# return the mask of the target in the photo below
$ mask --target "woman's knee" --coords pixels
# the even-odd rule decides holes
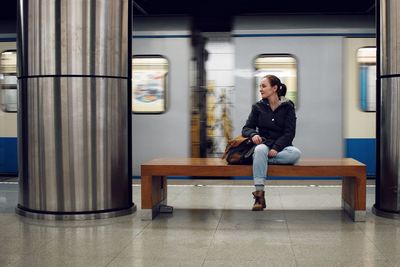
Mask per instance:
[[[294,164],[299,160],[301,155],[301,151],[298,148],[291,146],[292,147],[288,147],[284,148],[284,150],[280,152],[276,158],[276,163],[281,164]]]
[[[297,148],[293,146],[289,147],[287,147],[287,151],[288,151],[292,162],[295,163],[300,159],[301,155],[301,151]]]
[[[260,144],[256,146],[254,150],[254,154],[258,154],[259,153],[263,154],[267,154],[269,150],[267,146],[264,144]]]

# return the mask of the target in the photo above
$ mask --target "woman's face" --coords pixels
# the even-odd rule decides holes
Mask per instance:
[[[260,85],[260,89],[261,97],[262,99],[266,99],[270,97],[271,96],[276,93],[277,87],[278,86],[271,86],[269,81],[267,78],[263,78],[261,81]]]

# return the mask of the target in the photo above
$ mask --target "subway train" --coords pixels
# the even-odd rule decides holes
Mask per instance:
[[[140,163],[159,157],[220,157],[229,138],[239,135],[254,102],[259,100],[258,84],[261,77],[267,73],[277,75],[288,87],[287,97],[296,104],[297,128],[294,144],[302,151],[302,158],[329,158],[352,157],[366,164],[368,177],[375,177],[375,81],[376,73],[375,22],[373,16],[354,16],[282,15],[278,16],[234,16],[230,32],[194,32],[191,17],[135,17],[133,21],[132,52],[132,165],[134,177],[140,177]],[[17,87],[16,82],[15,33],[1,33],[0,38],[1,67],[0,84],[0,174],[17,175]],[[193,41],[200,35],[205,42]],[[203,78],[204,84],[199,86],[198,80]],[[195,56],[199,49],[203,56]],[[199,66],[199,57],[204,62]],[[204,91],[204,99],[199,98]]]

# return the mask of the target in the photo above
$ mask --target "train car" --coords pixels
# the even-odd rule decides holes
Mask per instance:
[[[234,18],[231,32],[205,32],[200,35],[204,37],[204,76],[206,80],[207,103],[202,107],[207,113],[207,140],[199,145],[206,146],[208,157],[219,157],[223,152],[227,139],[239,135],[254,102],[259,98],[257,85],[260,78],[267,73],[274,73],[288,85],[288,97],[295,102],[297,113],[297,131],[294,144],[301,149],[304,157],[326,158],[353,157],[367,164],[369,176],[375,176],[375,116],[373,102],[374,59],[371,55],[375,44],[375,31],[374,18],[369,16],[316,16],[286,15],[282,16],[243,16]],[[157,157],[192,157],[198,147],[199,115],[195,100],[197,94],[195,85],[200,71],[195,62],[196,44],[193,40],[192,19],[188,17],[136,17],[133,22],[132,61],[132,114],[133,176],[140,177],[140,163]],[[0,139],[16,138],[16,113],[0,111],[1,126]],[[1,52],[15,48],[15,42],[1,42]]]

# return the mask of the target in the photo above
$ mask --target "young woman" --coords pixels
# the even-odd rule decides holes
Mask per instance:
[[[273,75],[267,75],[261,80],[260,87],[260,91],[262,99],[253,105],[251,112],[242,131],[243,137],[251,137],[251,140],[257,145],[254,151],[253,158],[253,176],[256,191],[252,193],[255,200],[252,211],[260,211],[266,208],[264,188],[264,182],[266,178],[268,163],[273,164],[295,164],[299,159],[301,154],[300,150],[291,144],[295,136],[296,122],[295,107],[293,102],[285,98],[287,89],[285,84],[281,83],[280,79]]]

